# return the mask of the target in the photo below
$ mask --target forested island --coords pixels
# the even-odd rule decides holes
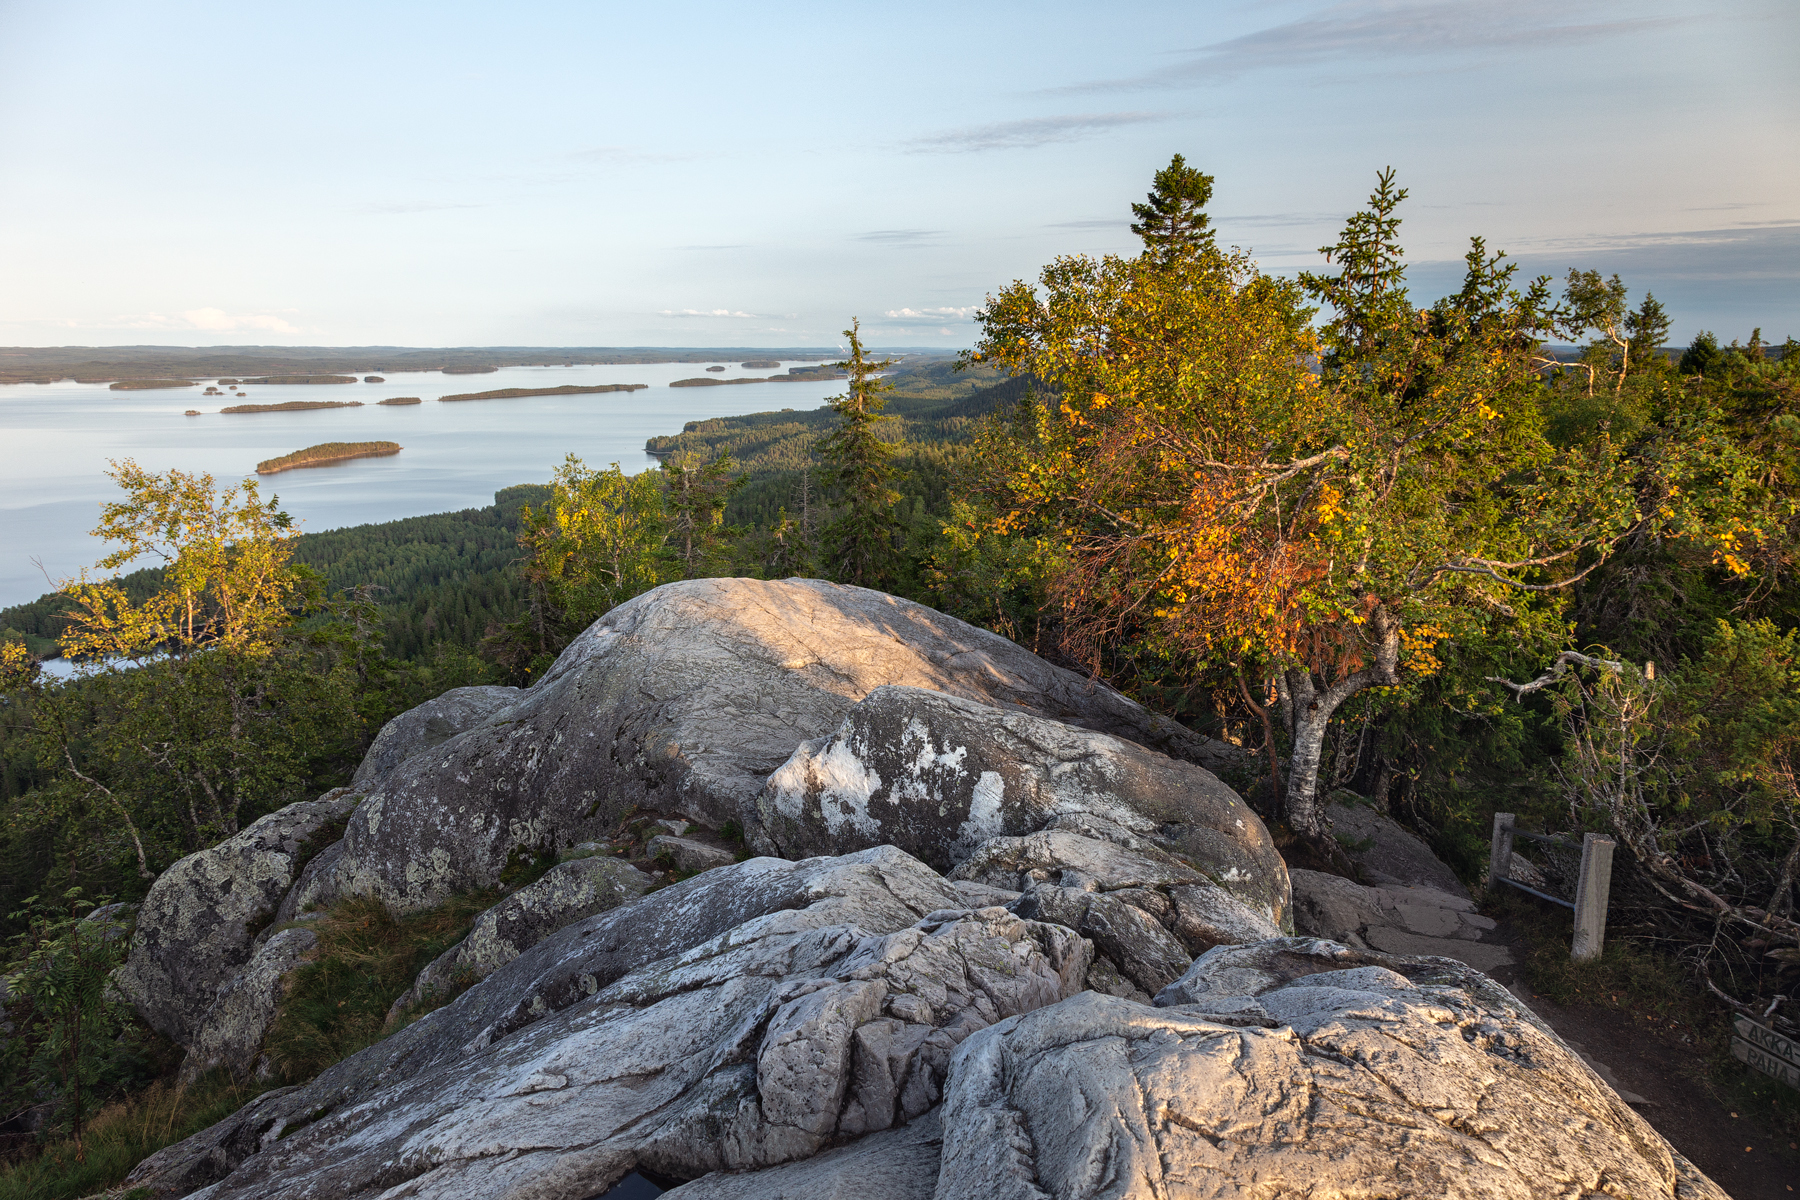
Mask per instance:
[[[416,405],[422,403],[422,397],[394,397],[379,401],[378,404],[384,406],[399,406]]]
[[[369,441],[365,442],[333,442],[316,445],[290,454],[258,463],[256,469],[258,475],[268,475],[291,469],[322,466],[352,459],[394,455],[403,449],[398,443],[387,441]]]
[[[451,365],[442,368],[442,373],[448,375],[495,373],[500,369],[496,366],[490,365]]]
[[[544,388],[506,388],[483,392],[446,395],[437,399],[444,402],[490,400],[546,396],[557,396],[627,392],[646,389],[649,385],[639,384],[606,384],[602,385],[566,385]]]
[[[319,374],[317,375],[278,375],[255,378],[247,378],[240,381],[240,386],[259,385],[309,385],[332,384],[351,384],[357,382],[357,377],[347,375]]]
[[[670,382],[669,387],[697,387],[768,382],[767,378],[757,377],[717,378],[711,377],[694,377]]]
[[[385,720],[462,687],[568,685],[558,658],[604,615],[665,585],[744,596],[799,586],[862,598],[881,591],[991,631],[1073,672],[1072,690],[1141,704],[1158,736],[1210,746],[1222,795],[1261,821],[1293,887],[1381,906],[1432,888],[1513,941],[1521,995],[1573,1007],[1657,1042],[1744,1127],[1800,1138],[1800,1107],[1771,1081],[1745,1081],[1725,1049],[1739,1016],[1795,1039],[1800,897],[1800,344],[1699,336],[1670,346],[1671,317],[1656,299],[1589,270],[1527,283],[1476,240],[1461,290],[1429,304],[1407,294],[1396,182],[1387,172],[1316,271],[1289,280],[1215,244],[1205,211],[1213,181],[1175,159],[1135,214],[1142,253],[1059,259],[1034,282],[997,286],[962,360],[880,360],[848,329],[849,357],[806,372],[847,381],[827,406],[694,422],[645,446],[661,463],[637,475],[571,458],[477,509],[302,536],[262,493],[119,464],[97,580],[157,548],[172,562],[0,611],[6,705],[0,733],[0,933],[16,937],[0,1098],[14,1111],[49,1105],[31,1162],[63,1172],[84,1104],[120,1103],[130,1161],[204,1128],[269,1088],[302,1086],[436,1003],[408,989],[494,905],[566,865],[567,846],[514,839],[503,869],[402,916],[364,894],[328,898],[271,998],[270,1037],[194,1084],[176,1072],[187,1049],[106,998],[105,975],[133,943],[79,917],[88,899],[137,902],[179,862],[298,802],[345,805],[331,832],[290,855],[290,877],[342,831],[358,766]],[[1175,902],[1132,877],[1138,904],[1032,875],[1020,857],[999,878],[1041,923],[1070,903],[1099,940],[1108,910],[1134,922],[1114,945],[1159,946]],[[1572,963],[1568,916],[1554,906],[1592,834],[1616,847],[1605,953]],[[1161,1021],[1156,978],[1111,988],[1097,958],[1081,1002]],[[1407,889],[1354,830],[1371,826],[1443,869],[1438,882]],[[80,1026],[33,1002],[59,965],[95,979]],[[32,659],[45,648],[143,664],[59,683]],[[1320,912],[1294,904],[1297,932],[1344,941],[1345,962],[1375,962],[1381,943],[1306,927]],[[1527,839],[1490,864],[1498,817],[1564,846]],[[1572,1056],[1520,1021],[1498,1046]],[[1170,979],[1222,950],[1171,942]],[[610,386],[480,392],[443,400],[637,390]],[[270,901],[241,931],[296,937]],[[1085,821],[1008,841],[1077,840],[1100,819]],[[1418,1065],[1416,1080],[1461,1071],[1449,1053]],[[1138,833],[1100,833],[1110,863]],[[1368,1064],[1307,1055],[1343,1079]],[[737,826],[719,858],[757,853]],[[1406,982],[1383,1005],[1443,991]],[[1452,1023],[1442,1045],[1481,1054]],[[1292,1045],[1252,1028],[1239,1045]],[[1171,849],[1154,870],[1190,870]]]
[[[364,406],[358,401],[290,401],[271,404],[250,404],[230,406],[221,409],[220,412],[228,414],[282,412]]]
[[[134,380],[121,380],[110,385],[110,390],[147,390],[195,387],[195,381],[189,380],[161,379],[138,379]]]

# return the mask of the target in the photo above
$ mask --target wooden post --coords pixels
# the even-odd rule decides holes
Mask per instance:
[[[1610,887],[1611,863],[1615,844],[1612,839],[1593,833],[1587,833],[1583,841],[1581,867],[1574,905],[1574,932],[1571,958],[1575,961],[1589,961],[1599,957],[1603,948]]]
[[[1491,844],[1488,883],[1490,888],[1497,886],[1500,881],[1510,878],[1510,861],[1512,854],[1515,815],[1510,813],[1495,813]]]

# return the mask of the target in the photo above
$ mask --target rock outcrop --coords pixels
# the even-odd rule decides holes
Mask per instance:
[[[1425,886],[1383,885],[1371,888],[1334,875],[1298,869],[1289,872],[1294,892],[1294,920],[1297,931],[1359,947],[1370,947],[1392,953],[1454,957],[1489,973],[1513,962],[1505,945],[1482,941],[1497,926],[1495,921],[1476,912],[1476,905],[1466,897]]]
[[[927,1113],[939,1100],[956,1046],[987,1025],[1061,1001],[1081,989],[1090,961],[1087,943],[1064,928],[1019,919],[1001,909],[942,909],[916,917],[900,895],[930,895],[932,872],[891,848],[842,859],[793,864],[757,860],[701,875],[664,920],[631,936],[667,938],[684,914],[714,922],[772,879],[824,891],[812,906],[773,911],[606,980],[589,974],[577,981],[577,1001],[550,1008],[501,1035],[460,1041],[469,1023],[457,1014],[508,973],[539,997],[563,995],[552,975],[589,949],[610,914],[567,928],[392,1040],[419,1029],[450,1052],[427,1063],[379,1044],[277,1101],[251,1107],[248,1126],[213,1131],[148,1159],[128,1182],[153,1188],[201,1174],[241,1149],[256,1148],[202,1194],[209,1197],[407,1194],[441,1198],[595,1196],[636,1168],[681,1178],[713,1171],[757,1170],[809,1158],[833,1140],[886,1130]],[[854,913],[913,919],[887,933],[826,920]]]
[[[1312,939],[1281,939],[1210,951],[1158,999],[1158,1010],[1090,992],[992,1026],[965,1040],[952,1063],[942,1116],[944,1133],[936,1199],[1044,1200],[1048,1197],[1331,1195],[1480,1200],[1605,1194],[1723,1200],[1724,1194],[1679,1155],[1508,992],[1478,972],[1451,960],[1387,956]]]
[[[321,840],[330,841],[359,799],[344,788],[313,801],[294,804],[261,818],[218,845],[180,859],[158,877],[141,904],[127,961],[114,975],[114,982],[151,1027],[185,1047],[194,1048],[206,1015],[218,999],[218,988],[236,978],[252,956],[254,939],[270,923],[306,857]]]
[[[844,853],[880,844],[893,844],[945,871],[963,862],[990,838],[1034,833],[1058,816],[1080,814],[1114,825],[1223,877],[1278,878],[1282,862],[1265,827],[1237,795],[1206,769],[1104,733],[937,691],[889,685],[877,688],[855,705],[829,737],[803,743],[769,778],[756,803],[764,837],[785,857]]]
[[[247,965],[219,987],[214,1000],[196,1029],[191,1047],[179,1070],[183,1084],[190,1083],[209,1070],[224,1067],[240,1079],[268,1072],[260,1054],[266,1032],[275,1019],[288,976],[307,959],[317,945],[317,937],[310,929],[300,926],[280,930],[260,943]]]
[[[1326,807],[1335,834],[1346,843],[1349,856],[1372,883],[1427,887],[1468,900],[1468,892],[1454,873],[1421,839],[1378,810],[1349,793],[1338,793],[1338,800]]]
[[[401,912],[428,906],[456,891],[494,883],[515,852],[557,849],[596,836],[633,806],[683,813],[712,828],[736,821],[760,851],[756,801],[767,779],[802,743],[835,731],[856,704],[884,684],[920,688],[1105,733],[1200,765],[1231,763],[1233,750],[1147,712],[1112,689],[1050,664],[997,635],[884,593],[810,580],[703,579],[665,585],[612,610],[576,639],[547,673],[514,703],[440,745],[404,758],[374,782],[326,876],[308,884],[318,894],[375,896]]]
[[[523,693],[519,688],[496,686],[477,686],[452,689],[388,721],[377,735],[352,779],[353,788],[366,788],[411,757],[479,725],[516,704]]]

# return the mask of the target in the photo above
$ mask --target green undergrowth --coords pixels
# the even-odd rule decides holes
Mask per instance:
[[[313,961],[296,971],[265,1041],[265,1049],[278,1073],[287,1081],[302,1081],[381,1039],[387,1031],[388,1011],[426,965],[465,936],[476,916],[499,900],[498,890],[484,890],[461,894],[433,908],[396,918],[377,900],[362,898],[345,901],[309,925],[320,941]],[[410,1020],[455,998],[455,992],[447,992],[407,1013]]]
[[[73,1140],[47,1142],[33,1157],[0,1168],[0,1200],[76,1200],[118,1185],[136,1164],[155,1151],[182,1140],[228,1116],[266,1089],[266,1085],[236,1083],[224,1072],[216,1072],[185,1088],[163,1079],[131,1097],[108,1104],[91,1118],[84,1137],[84,1158],[77,1159]]]

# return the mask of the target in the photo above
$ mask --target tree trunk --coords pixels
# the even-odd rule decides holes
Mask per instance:
[[[1376,605],[1363,626],[1365,643],[1372,652],[1372,663],[1328,686],[1309,667],[1289,667],[1282,675],[1283,715],[1289,720],[1290,752],[1284,815],[1288,825],[1331,868],[1353,878],[1357,874],[1344,849],[1334,838],[1318,792],[1318,776],[1329,720],[1344,701],[1367,686],[1395,683],[1401,628],[1384,605]]]

